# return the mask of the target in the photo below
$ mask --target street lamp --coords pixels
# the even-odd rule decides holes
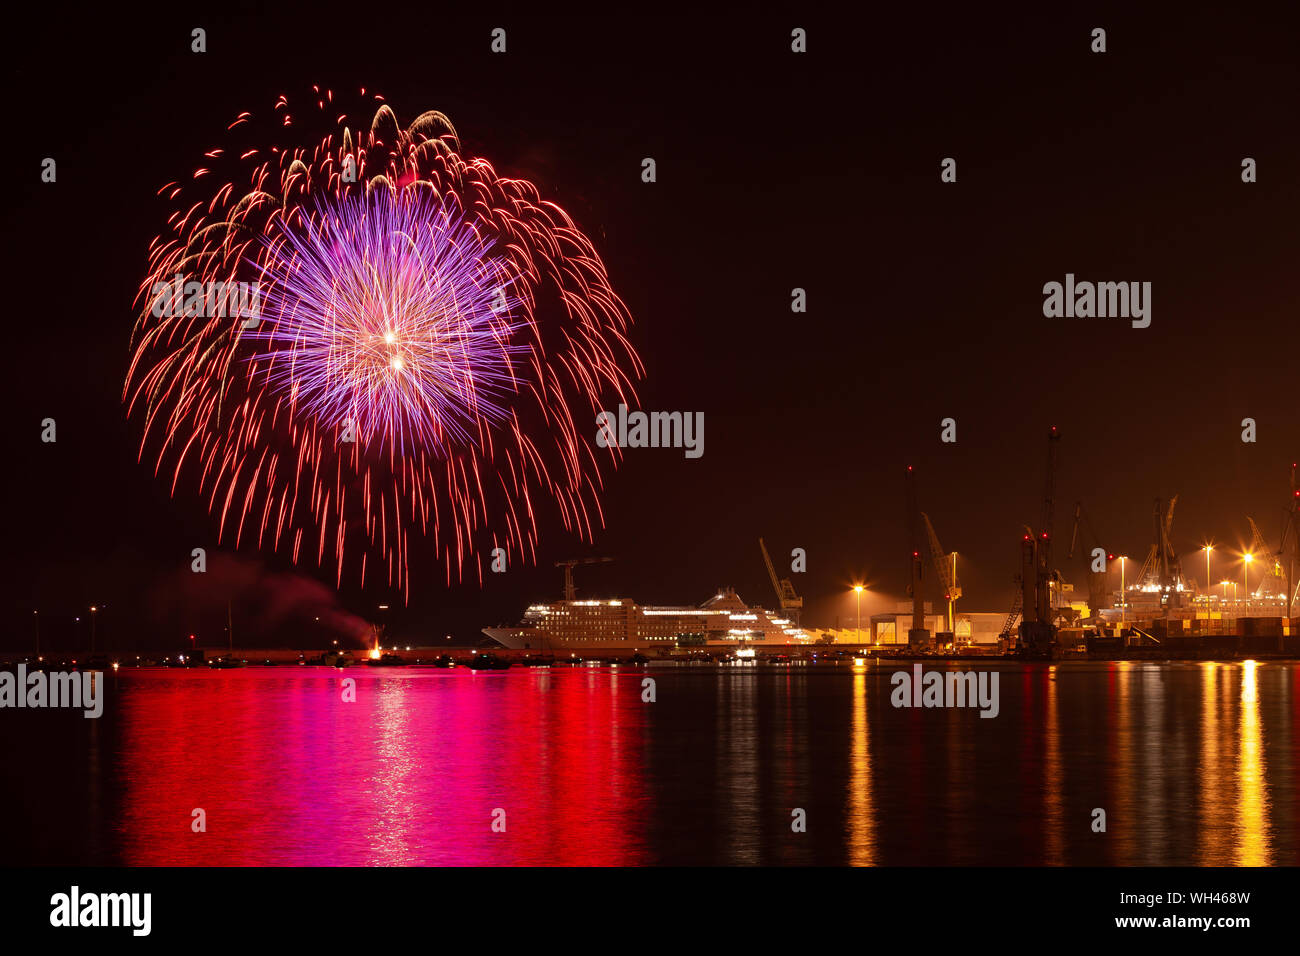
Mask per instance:
[[[1212,545],[1208,544],[1203,548],[1206,554],[1207,570],[1207,592],[1212,586],[1210,572],[1210,555],[1213,550]]]
[[[90,606],[92,625],[92,632],[91,653],[93,657],[95,647],[96,625],[98,606]]]
[[[951,580],[953,583],[953,587],[947,596],[948,600],[948,630],[953,636],[953,640],[955,643],[955,601],[958,593],[956,589],[957,575],[957,552],[953,551],[950,555],[951,559]]]
[[[1126,607],[1126,556],[1120,556],[1119,559],[1121,566],[1121,608]]]
[[[857,640],[859,645],[861,645],[861,613],[861,595],[865,587],[859,584],[854,586],[854,591],[856,596],[857,608]]]
[[[1248,579],[1249,567],[1253,560],[1253,553],[1246,553],[1244,556],[1244,564],[1243,568],[1244,574],[1244,589],[1247,602],[1249,601],[1250,595]]]

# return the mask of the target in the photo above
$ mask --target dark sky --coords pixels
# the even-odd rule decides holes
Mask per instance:
[[[393,611],[396,637],[407,642],[517,620],[527,602],[559,595],[558,558],[607,554],[615,563],[578,572],[581,594],[691,604],[729,583],[752,603],[774,603],[756,543],[761,533],[777,557],[806,548],[806,623],[852,625],[849,584],[864,577],[875,595],[900,595],[906,579],[903,468],[916,466],[920,498],[946,548],[960,552],[966,610],[1004,611],[1011,599],[1021,525],[1038,522],[1049,426],[1061,429],[1057,540],[1068,540],[1074,500],[1082,499],[1107,547],[1142,559],[1150,542],[1152,498],[1180,494],[1174,545],[1188,553],[1209,539],[1232,548],[1248,542],[1248,513],[1275,540],[1300,437],[1295,413],[1300,191],[1295,26],[1250,7],[1172,15],[1097,7],[1030,15],[840,10],[805,6],[708,18],[693,7],[585,17],[472,5],[451,16],[427,4],[305,12],[259,3],[218,12],[177,2],[160,14],[27,12],[7,55],[11,173],[4,208],[8,294],[6,619],[0,650],[30,646],[32,609],[40,607],[47,642],[73,646],[72,616],[106,602],[101,631],[116,647],[183,645],[188,631],[218,643],[227,596],[250,619],[264,600],[234,582],[264,563],[263,593],[289,580],[285,559],[244,551],[239,575],[211,574],[206,595],[175,590],[194,546],[215,550],[214,523],[191,488],[173,498],[134,453],[138,433],[120,406],[136,289],[166,212],[155,190],[194,169],[238,111],[268,111],[281,93],[301,97],[312,85],[379,90],[403,119],[437,108],[454,121],[468,152],[534,181],[592,236],[635,320],[634,341],[646,364],[642,407],[705,412],[705,455],[694,461],[673,450],[630,450],[603,502],[608,525],[590,546],[547,526],[536,566],[447,589],[438,575],[415,582],[411,606]],[[1153,324],[1140,330],[1119,319],[1044,319],[1041,286],[1070,272],[1083,279],[1153,283]],[[339,605],[366,618],[395,595],[380,588],[340,594]],[[506,27],[509,53],[489,53],[489,31]],[[808,29],[809,53],[789,52],[792,27]],[[188,52],[194,25],[208,30],[208,53]],[[957,158],[958,183],[940,183],[940,159]],[[957,419],[958,443],[940,444],[940,419]],[[807,289],[808,314],[790,313],[791,288]],[[1094,26],[1107,28],[1108,53],[1088,51]],[[58,159],[57,184],[39,182],[43,157]],[[1255,157],[1260,181],[1242,184],[1240,162]],[[57,444],[39,442],[44,417],[57,419]],[[658,183],[641,183],[640,160],[657,160]],[[1257,419],[1258,443],[1242,444],[1240,421]],[[1214,579],[1241,575],[1225,554]]]

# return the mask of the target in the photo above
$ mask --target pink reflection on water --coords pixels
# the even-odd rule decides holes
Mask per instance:
[[[640,701],[640,673],[602,670],[539,670],[486,673],[424,669],[385,670],[280,667],[232,671],[134,672],[121,681],[125,807],[120,832],[129,865],[624,865],[645,862],[644,726],[647,706]],[[356,703],[341,701],[343,679],[356,679]],[[205,810],[207,832],[191,832],[192,810]],[[493,811],[505,810],[506,832],[492,832]]]

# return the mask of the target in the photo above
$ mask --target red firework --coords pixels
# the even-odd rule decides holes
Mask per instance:
[[[283,96],[275,106],[276,128],[292,143],[268,147],[253,140],[211,151],[189,184],[170,183],[159,192],[175,206],[166,231],[152,243],[123,397],[129,416],[142,422],[140,453],[171,473],[171,492],[195,484],[217,521],[218,539],[243,543],[333,562],[338,584],[350,566],[365,585],[369,566],[382,561],[388,581],[410,598],[410,548],[424,547],[445,564],[448,583],[475,567],[480,581],[492,548],[503,548],[507,560],[535,561],[540,512],[553,505],[566,529],[588,541],[604,520],[599,504],[602,465],[615,466],[619,450],[595,445],[595,415],[616,403],[632,404],[643,366],[626,336],[631,319],[594,247],[569,216],[526,180],[501,177],[485,159],[464,157],[456,131],[442,113],[425,112],[403,130],[388,105],[380,105],[367,129],[352,129],[329,92],[317,89],[317,119],[331,131],[310,143],[298,138]],[[246,112],[227,129],[231,137],[247,139],[255,124]]]

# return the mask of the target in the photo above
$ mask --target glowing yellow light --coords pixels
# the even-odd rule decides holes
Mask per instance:
[[[396,340],[396,335],[390,331],[385,334],[384,339],[386,343],[392,345]]]
[[[403,362],[400,356],[394,356],[391,362],[391,366],[394,370],[399,371],[403,368]]]

